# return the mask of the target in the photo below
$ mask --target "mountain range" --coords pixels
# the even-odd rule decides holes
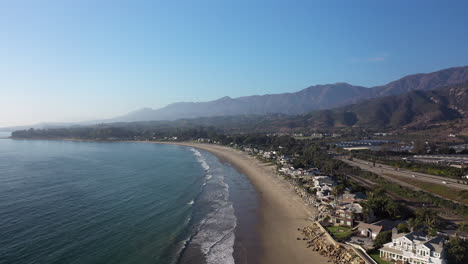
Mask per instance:
[[[451,103],[464,98],[463,105],[459,103],[457,107],[461,108],[468,103],[466,96],[466,89],[460,91],[462,95],[457,99],[446,93],[444,89],[468,82],[468,66],[450,68],[430,73],[410,75],[384,85],[369,88],[342,83],[311,86],[295,93],[272,94],[248,96],[236,98],[224,97],[217,100],[205,102],[185,102],[175,103],[159,109],[144,108],[116,118],[78,123],[42,123],[37,125],[2,128],[1,131],[11,131],[32,128],[54,128],[80,126],[89,126],[95,124],[126,122],[146,122],[151,121],[160,125],[164,124],[171,126],[187,124],[192,125],[213,125],[233,129],[231,122],[240,125],[239,129],[251,127],[254,123],[271,128],[275,124],[279,127],[286,128],[301,127],[316,128],[359,125],[384,126],[409,126],[422,125],[426,122],[440,120],[450,120],[464,115],[449,107]],[[441,87],[447,87],[433,92],[427,92]],[[437,104],[429,98],[439,100]],[[180,119],[180,122],[166,122]]]
[[[380,128],[384,127],[389,128],[424,128],[440,122],[468,118],[468,82],[463,84],[451,85],[428,91],[417,90],[398,95],[389,96],[365,100],[359,103],[336,108],[329,110],[325,110],[317,111],[297,117],[301,122],[311,128],[337,127],[344,126],[355,126]]]
[[[461,135],[466,135],[468,124],[468,83],[451,85],[427,91],[417,90],[398,95],[394,95],[365,100],[358,103],[325,110],[319,110],[304,114],[294,115],[277,114],[255,115],[234,115],[180,119],[173,121],[147,121],[107,123],[88,126],[79,126],[64,128],[50,128],[43,130],[28,130],[16,131],[13,135],[20,138],[99,138],[128,138],[136,135],[147,137],[176,134],[182,136],[193,135],[197,131],[215,131],[213,130],[229,133],[308,133],[315,131],[352,131],[356,127],[359,131],[363,129],[369,131],[375,130],[400,131],[407,128],[422,131],[426,130],[444,128],[444,133],[449,129]]]
[[[236,98],[224,97],[213,101],[201,102],[185,102],[175,103],[159,109],[144,108],[104,122],[127,122],[161,120],[170,120],[218,116],[247,115],[282,114],[291,115],[296,115],[311,112],[317,110],[329,109],[356,103],[369,99],[401,94],[413,91],[425,91],[444,86],[468,82],[468,66],[450,68],[430,73],[410,75],[384,85],[368,88],[360,86],[356,86],[346,83],[340,83],[311,86],[295,93],[290,93],[259,95],[240,97]]]

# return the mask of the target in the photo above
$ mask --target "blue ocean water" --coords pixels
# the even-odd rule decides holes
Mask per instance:
[[[241,174],[209,153],[186,147],[139,143],[113,143],[0,139],[0,263],[186,263],[235,263],[234,245],[241,242],[235,238],[239,223],[234,207],[245,208],[231,198],[241,195],[254,195],[254,190]],[[248,204],[253,211],[256,207],[255,200]],[[233,195],[229,182],[236,190]]]

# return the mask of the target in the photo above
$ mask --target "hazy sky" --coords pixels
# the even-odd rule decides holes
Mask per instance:
[[[211,100],[227,95],[233,97],[247,95],[296,91],[315,84],[342,82],[366,86],[383,84],[411,73],[428,72],[450,67],[468,65],[468,1],[394,1],[329,1],[307,1],[203,0],[181,1],[174,0],[160,1],[48,0],[26,1],[0,1],[0,126],[30,124],[45,121],[73,121],[99,119],[117,116],[142,107],[158,108],[173,102]]]

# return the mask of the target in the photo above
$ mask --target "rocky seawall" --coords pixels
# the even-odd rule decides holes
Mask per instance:
[[[345,247],[337,242],[333,242],[327,238],[327,233],[315,224],[302,228],[304,229],[299,229],[303,236],[302,240],[305,240],[309,249],[316,251],[321,255],[329,258],[330,262],[336,263],[359,264],[366,264],[366,262],[351,249]]]

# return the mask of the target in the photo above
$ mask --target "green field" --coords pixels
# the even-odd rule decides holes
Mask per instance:
[[[378,263],[381,264],[391,264],[391,262],[385,261],[380,258],[379,251],[377,250],[372,250],[372,251],[368,253],[372,258],[373,259]]]
[[[339,240],[344,239],[352,234],[351,228],[350,227],[332,226],[330,227],[326,227],[327,231],[336,239]]]
[[[467,204],[468,204],[468,199],[465,192],[455,188],[439,184],[430,183],[422,181],[416,179],[397,176],[392,174],[383,173],[388,176],[407,183],[415,186],[421,189],[426,191],[440,196],[446,198]]]

